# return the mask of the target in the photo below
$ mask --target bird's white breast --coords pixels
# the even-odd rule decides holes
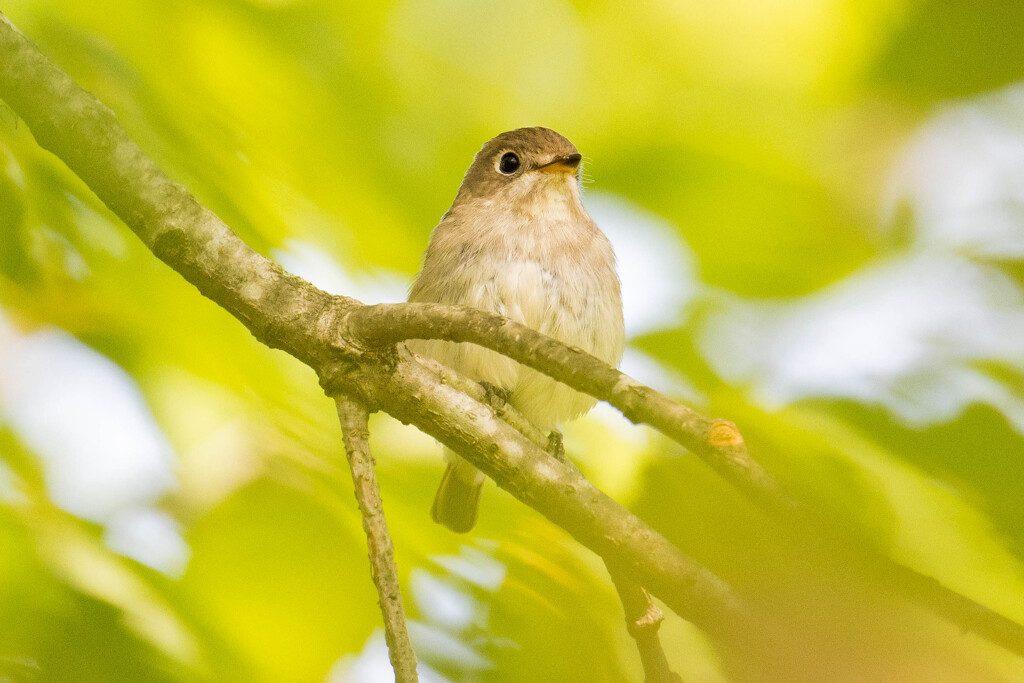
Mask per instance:
[[[502,214],[486,225],[446,224],[448,220],[458,221],[461,216],[448,216],[433,234],[420,279],[428,278],[427,284],[415,284],[409,300],[468,305],[507,316],[552,337],[581,348],[610,363],[617,364],[624,346],[621,302],[611,246],[578,204],[545,197],[542,191],[536,195],[537,210]],[[541,429],[549,429],[592,408],[595,400],[494,352],[472,344],[431,341],[410,342],[414,351],[428,355],[479,381],[485,381],[510,391],[510,402]]]

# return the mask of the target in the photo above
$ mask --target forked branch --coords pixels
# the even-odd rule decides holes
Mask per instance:
[[[371,409],[383,409],[402,420],[414,424],[466,456],[520,500],[535,507],[622,571],[632,572],[678,612],[711,633],[747,641],[760,631],[748,605],[727,585],[674,546],[670,542],[500,419],[493,409],[446,385],[440,376],[415,362],[404,348],[367,349],[350,340],[344,316],[362,305],[356,300],[329,295],[287,272],[246,245],[227,225],[148,159],[128,136],[112,112],[48,60],[0,14],[0,95],[25,122],[41,146],[60,157],[132,231],[162,260],[242,322],[263,344],[286,351],[314,369],[331,396],[345,394]]]
[[[695,453],[730,482],[765,508],[774,511],[791,511],[798,506],[760,465],[750,457],[740,433],[731,422],[708,418],[646,386],[586,352],[557,341],[513,320],[468,307],[420,303],[364,305],[346,314],[345,326],[358,343],[374,346],[414,339],[440,339],[478,344],[487,347],[616,407],[631,421],[652,426]]]
[[[680,614],[713,633],[750,639],[762,632],[748,605],[728,586],[565,465],[548,456],[544,448],[502,420],[494,409],[446,382],[443,374],[417,363],[398,341],[410,338],[435,338],[472,342],[491,348],[618,407],[628,418],[654,426],[694,452],[764,508],[814,532],[828,534],[805,508],[796,504],[749,455],[737,429],[728,421],[707,419],[587,355],[498,316],[462,308],[411,304],[365,307],[353,299],[332,296],[295,277],[247,246],[213,213],[162,172],[130,139],[110,110],[76,85],[0,14],[0,95],[27,124],[41,146],[59,156],[157,256],[244,324],[261,342],[289,353],[315,369],[331,395],[347,394],[370,409],[381,409],[426,431],[462,454],[519,499],[543,513],[603,557],[612,569],[633,577]],[[959,625],[1024,655],[1024,627],[879,555],[870,561],[908,595]]]
[[[335,401],[343,435],[348,463],[351,471],[356,499],[362,517],[364,531],[367,538],[372,577],[379,597],[389,655],[397,683],[417,683],[417,661],[409,640],[396,566],[394,561],[392,540],[389,534],[374,468],[374,461],[369,447],[368,414],[365,407],[347,396],[338,396]]]

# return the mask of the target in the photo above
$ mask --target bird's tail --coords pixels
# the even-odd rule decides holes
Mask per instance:
[[[484,480],[483,474],[465,460],[449,451],[446,455],[448,463],[435,497],[431,511],[432,520],[458,533],[464,533],[470,531],[476,523],[480,498]]]

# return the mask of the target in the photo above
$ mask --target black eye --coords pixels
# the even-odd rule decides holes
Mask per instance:
[[[501,156],[498,166],[498,170],[502,173],[508,175],[513,173],[520,167],[520,159],[514,152],[508,152]]]

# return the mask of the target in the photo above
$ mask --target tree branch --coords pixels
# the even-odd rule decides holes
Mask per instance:
[[[259,340],[274,348],[281,348],[309,364],[323,363],[330,354],[321,342],[329,337],[322,332],[334,325],[330,318],[341,306],[359,304],[353,299],[333,297],[287,272],[249,247],[211,211],[199,203],[183,186],[173,181],[131,141],[112,111],[83,89],[51,62],[0,13],[0,95],[28,125],[39,144],[65,162],[113,212],[161,259],[207,296],[240,320]],[[309,330],[318,330],[322,334],[310,335]]]
[[[364,308],[354,299],[331,296],[283,270],[247,246],[223,222],[147,159],[122,129],[113,113],[57,68],[0,13],[0,95],[27,124],[41,146],[55,153],[162,259],[206,295],[234,315],[263,343],[290,353],[317,371],[330,394],[348,393],[364,405],[381,408],[435,436],[496,479],[515,496],[540,511],[608,560],[611,566],[637,579],[683,616],[714,632],[736,635],[756,625],[748,607],[731,589],[644,524],[554,459],[530,439],[501,420],[493,410],[444,382],[443,377],[414,361],[407,351],[379,345],[401,339],[421,337],[470,341],[492,348],[581,390],[613,403],[630,419],[652,425],[690,449],[765,508],[815,529],[814,514],[797,506],[749,456],[737,429],[728,421],[706,419],[581,352],[496,316],[468,309],[403,305]],[[909,595],[963,627],[1024,655],[1024,627],[919,574],[879,556],[872,561]]]
[[[417,683],[416,659],[408,635],[391,539],[388,530],[374,468],[374,461],[369,447],[368,414],[364,406],[344,395],[335,399],[356,497],[367,539],[372,578],[378,593],[390,659],[397,683]]]
[[[645,590],[625,576],[614,572],[610,572],[612,580],[624,608],[627,630],[636,642],[645,674],[645,683],[683,683],[682,678],[671,670],[658,635],[660,624],[664,617]]]
[[[285,271],[248,247],[217,216],[197,202],[182,186],[170,180],[128,137],[112,112],[54,65],[0,13],[0,96],[23,118],[41,146],[59,156],[154,253],[207,296],[233,314],[263,343],[290,353],[316,370],[329,395],[347,394],[364,405],[382,408],[404,421],[413,423],[470,459],[518,498],[540,511],[624,571],[633,571],[684,617],[711,632],[736,639],[758,633],[750,609],[732,589],[653,530],[501,420],[494,411],[446,385],[403,350],[368,351],[348,341],[343,316],[361,305],[354,299],[329,295]]]
[[[847,539],[825,524],[824,520],[814,518],[810,512],[797,507],[790,516],[789,530],[792,535],[792,543],[825,543],[836,558],[837,563],[848,562],[852,565],[866,566],[889,586],[948,619],[965,630],[973,632],[1018,654],[1024,655],[1024,630],[1020,624],[962,595],[943,586],[935,579],[893,562],[886,556],[861,548],[853,548]],[[502,419],[512,425],[532,442],[542,448],[547,446],[548,440],[546,436],[512,407],[488,394],[481,385],[438,363],[433,359],[416,356],[417,360],[428,369],[438,373],[442,382],[482,403],[488,403]],[[616,577],[621,575],[608,566],[628,616],[637,610],[638,601],[628,595],[624,596]],[[638,642],[643,658],[645,646]],[[650,652],[649,657],[656,659],[657,655]],[[575,468],[571,460],[565,464]],[[625,607],[629,600],[634,607]]]
[[[482,403],[439,378],[413,357],[403,345],[386,367],[372,366],[365,368],[360,385],[372,392],[367,399],[404,423],[412,423],[470,461],[511,494],[572,534],[576,539],[602,557],[613,569],[635,577],[681,615],[712,633],[734,641],[738,637],[757,640],[765,633],[752,609],[731,588],[585,479],[574,466],[554,459],[547,450],[501,419],[492,407]]]
[[[365,346],[375,346],[413,339],[438,339],[473,343],[489,348],[577,389],[612,404],[634,423],[644,423],[654,427],[696,454],[729,481],[765,508],[775,511],[792,511],[798,504],[785,494],[774,479],[749,456],[742,437],[732,422],[710,419],[668,398],[582,350],[559,342],[513,320],[468,307],[419,303],[365,305],[349,312],[344,322],[351,335]]]
[[[617,407],[633,422],[650,424],[694,452],[763,509],[785,524],[796,543],[816,543],[846,557],[848,562],[865,567],[895,591],[912,599],[963,628],[1024,656],[1024,626],[910,568],[898,564],[879,551],[859,546],[841,529],[834,526],[817,511],[791,498],[748,454],[742,438],[732,422],[710,419],[674,402],[583,351],[558,342],[512,320],[470,308],[416,303],[363,306],[346,313],[345,325],[363,345],[385,344],[404,339],[421,338],[475,343],[498,352]],[[676,610],[676,606],[647,581],[640,581]],[[475,465],[475,456],[460,452]]]

